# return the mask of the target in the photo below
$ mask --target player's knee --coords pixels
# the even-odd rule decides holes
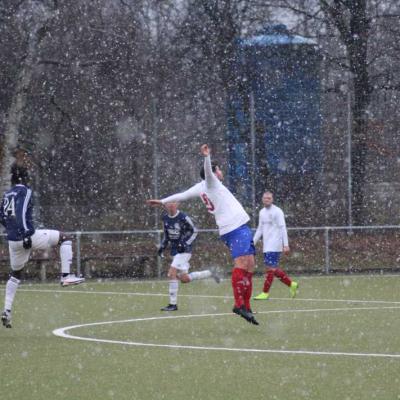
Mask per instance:
[[[248,271],[250,272],[254,272],[255,266],[255,262],[254,258],[252,259],[250,259],[248,263]]]
[[[239,257],[235,259],[234,264],[235,268],[246,269],[247,269],[247,264],[244,259],[243,257]]]
[[[247,256],[241,256],[235,259],[235,267],[238,268],[244,269],[250,272],[253,272],[255,264],[255,261],[254,256],[250,255],[245,255]]]
[[[12,270],[10,273],[10,278],[14,278],[20,280],[21,280],[22,274],[22,270],[18,270],[16,271]]]
[[[256,259],[254,254],[250,254],[248,258],[249,262],[252,266],[255,266],[256,262]]]
[[[191,281],[189,275],[187,274],[182,274],[180,277],[180,281],[183,283],[189,283]]]
[[[168,278],[171,279],[176,280],[177,278],[177,276],[176,271],[172,271],[170,270],[167,275]]]

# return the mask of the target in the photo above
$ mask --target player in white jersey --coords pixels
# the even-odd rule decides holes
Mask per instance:
[[[251,311],[250,302],[252,290],[252,277],[255,264],[255,260],[254,256],[255,252],[251,231],[247,224],[249,217],[243,207],[228,189],[222,183],[223,177],[223,173],[217,164],[212,164],[208,144],[201,145],[201,153],[204,158],[204,165],[200,173],[202,181],[185,191],[160,200],[156,199],[148,200],[148,204],[153,205],[162,205],[171,202],[179,202],[191,199],[196,197],[201,199],[209,212],[215,216],[216,222],[219,229],[220,237],[229,248],[234,261],[234,267],[232,271],[232,285],[235,301],[233,312],[239,315],[251,323],[258,325]]]
[[[254,236],[254,243],[256,244],[262,236],[263,240],[263,246],[264,260],[266,268],[263,292],[253,298],[256,300],[267,300],[269,297],[269,291],[275,275],[285,284],[290,287],[290,294],[293,299],[297,293],[298,283],[291,280],[283,270],[279,266],[280,257],[282,252],[287,255],[290,251],[289,247],[287,230],[283,211],[278,207],[273,204],[273,194],[268,191],[263,194],[262,200],[264,207],[260,210],[258,227]]]

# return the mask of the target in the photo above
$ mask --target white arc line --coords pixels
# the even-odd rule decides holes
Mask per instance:
[[[148,321],[175,319],[211,317],[227,316],[233,315],[230,313],[220,313],[216,314],[208,314],[186,315],[128,319],[124,320],[99,322],[75,325],[53,330],[54,335],[62,338],[101,343],[118,344],[142,347],[151,347],[177,349],[241,352],[283,354],[322,356],[337,356],[360,357],[391,358],[400,359],[400,354],[372,353],[344,352],[335,352],[302,350],[263,349],[247,348],[233,348],[206,346],[176,345],[113,340],[109,339],[101,339],[71,335],[66,332],[74,329],[95,326]],[[367,307],[320,309],[286,310],[277,310],[262,312],[257,313],[259,314],[294,313],[337,311],[341,312],[345,311],[366,310],[400,309],[400,307],[391,306],[393,307]]]

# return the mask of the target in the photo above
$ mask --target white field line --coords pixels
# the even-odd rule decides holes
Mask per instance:
[[[315,275],[296,275],[294,272],[293,277],[297,277],[299,280],[328,279],[348,279],[350,280],[364,278],[378,279],[387,278],[395,278],[400,279],[400,273],[385,273],[381,274],[377,273],[376,274],[364,273],[355,274],[337,273],[327,275],[322,273]],[[155,283],[157,284],[164,283],[168,283],[168,279],[155,279],[131,280],[121,280],[115,279],[109,278],[111,279],[103,279],[99,281],[95,279],[86,281],[89,283],[94,283],[97,285],[106,285],[122,283],[125,285],[142,285]],[[42,282],[40,283],[34,283],[33,286],[54,286],[56,282]],[[252,281],[256,280],[263,281],[265,277],[261,276],[254,276]],[[230,278],[221,278],[221,282],[230,282]],[[258,270],[262,270],[263,268],[259,266]],[[0,291],[2,286],[4,290],[4,285],[0,285]]]
[[[99,339],[72,335],[65,332],[78,328],[95,326],[148,321],[176,319],[225,316],[232,315],[231,313],[221,313],[217,314],[204,314],[192,315],[170,316],[129,319],[125,320],[99,322],[75,325],[57,329],[53,331],[53,334],[62,338],[101,343],[129,345],[132,346],[180,349],[218,351],[241,352],[282,354],[289,355],[335,356],[360,357],[391,358],[400,359],[400,354],[374,353],[342,352],[315,351],[307,350],[293,350],[271,349],[241,348],[216,347],[210,346],[173,345],[154,343],[148,343],[103,339]],[[369,310],[396,309],[400,309],[400,307],[391,306],[393,307],[369,307],[347,308],[320,309],[288,310],[278,310],[261,312],[258,314],[297,313],[322,312],[330,311],[334,312]]]
[[[40,289],[19,289],[18,292],[45,293],[70,294],[102,295],[108,295],[141,296],[168,297],[168,293],[159,293],[137,292],[123,292],[101,291],[91,291],[75,290],[70,288],[66,288],[62,290]],[[326,302],[349,303],[382,304],[400,304],[400,301],[373,300],[351,299],[329,299],[307,298],[298,298],[293,299],[285,297],[286,298],[277,298],[269,298],[266,302],[277,301],[304,302]],[[224,296],[218,295],[211,295],[179,294],[179,297],[200,298],[228,299],[232,299],[233,297],[229,295]],[[266,301],[257,301],[257,303],[262,303]]]

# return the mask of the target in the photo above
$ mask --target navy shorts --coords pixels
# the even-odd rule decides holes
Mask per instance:
[[[282,252],[267,252],[265,253],[264,254],[264,261],[265,265],[273,268],[278,266],[279,264],[281,253]]]
[[[253,255],[256,253],[251,230],[246,223],[238,228],[228,233],[221,236],[222,241],[229,247],[231,254],[233,259],[246,255]]]

